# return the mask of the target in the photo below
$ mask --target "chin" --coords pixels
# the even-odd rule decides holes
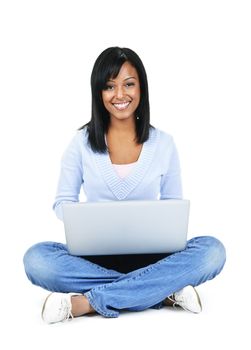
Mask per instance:
[[[120,120],[126,120],[131,119],[134,117],[131,115],[127,115],[123,116],[114,116],[115,119]]]

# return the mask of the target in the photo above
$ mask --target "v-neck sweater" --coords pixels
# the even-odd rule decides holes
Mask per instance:
[[[61,167],[57,190],[53,208],[58,218],[63,221],[62,210],[62,203],[67,202],[78,202],[80,191],[82,186],[86,200],[91,202],[125,200],[147,200],[182,199],[182,190],[180,164],[177,149],[172,136],[162,130],[155,128],[150,128],[148,140],[144,142],[138,159],[131,170],[128,175],[123,178],[119,176],[112,163],[108,152],[104,153],[94,152],[88,143],[88,135],[87,128],[86,127],[76,132],[68,146],[64,152],[61,161]]]

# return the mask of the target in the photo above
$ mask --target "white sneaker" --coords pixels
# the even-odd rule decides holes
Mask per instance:
[[[53,292],[47,296],[43,305],[41,315],[43,320],[48,323],[54,323],[69,320],[70,317],[73,318],[72,311],[71,296],[76,295],[82,295],[79,293],[63,293]]]
[[[195,313],[199,313],[202,311],[202,307],[201,303],[200,298],[195,288],[190,285],[189,285],[178,291],[166,298],[172,301],[174,307],[177,305],[183,308],[184,310],[189,311]]]

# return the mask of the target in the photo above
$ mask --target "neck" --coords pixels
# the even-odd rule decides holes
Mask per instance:
[[[123,135],[136,135],[136,127],[135,123],[134,118],[129,118],[124,120],[120,120],[112,118],[110,120],[109,130],[108,133]]]
[[[119,121],[117,120],[112,123],[111,121],[107,134],[107,138],[108,142],[116,142],[114,141],[121,143],[121,142],[126,143],[136,143],[136,127],[135,123],[129,122],[127,121],[129,120]]]

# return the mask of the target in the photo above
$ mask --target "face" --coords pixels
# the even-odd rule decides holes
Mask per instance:
[[[111,118],[114,118],[118,120],[123,120],[135,117],[135,111],[139,105],[140,99],[140,84],[138,75],[137,71],[129,62],[125,62],[121,67],[118,75],[115,79],[108,80],[105,88],[102,92],[102,96],[103,102],[105,107],[109,113]]]

